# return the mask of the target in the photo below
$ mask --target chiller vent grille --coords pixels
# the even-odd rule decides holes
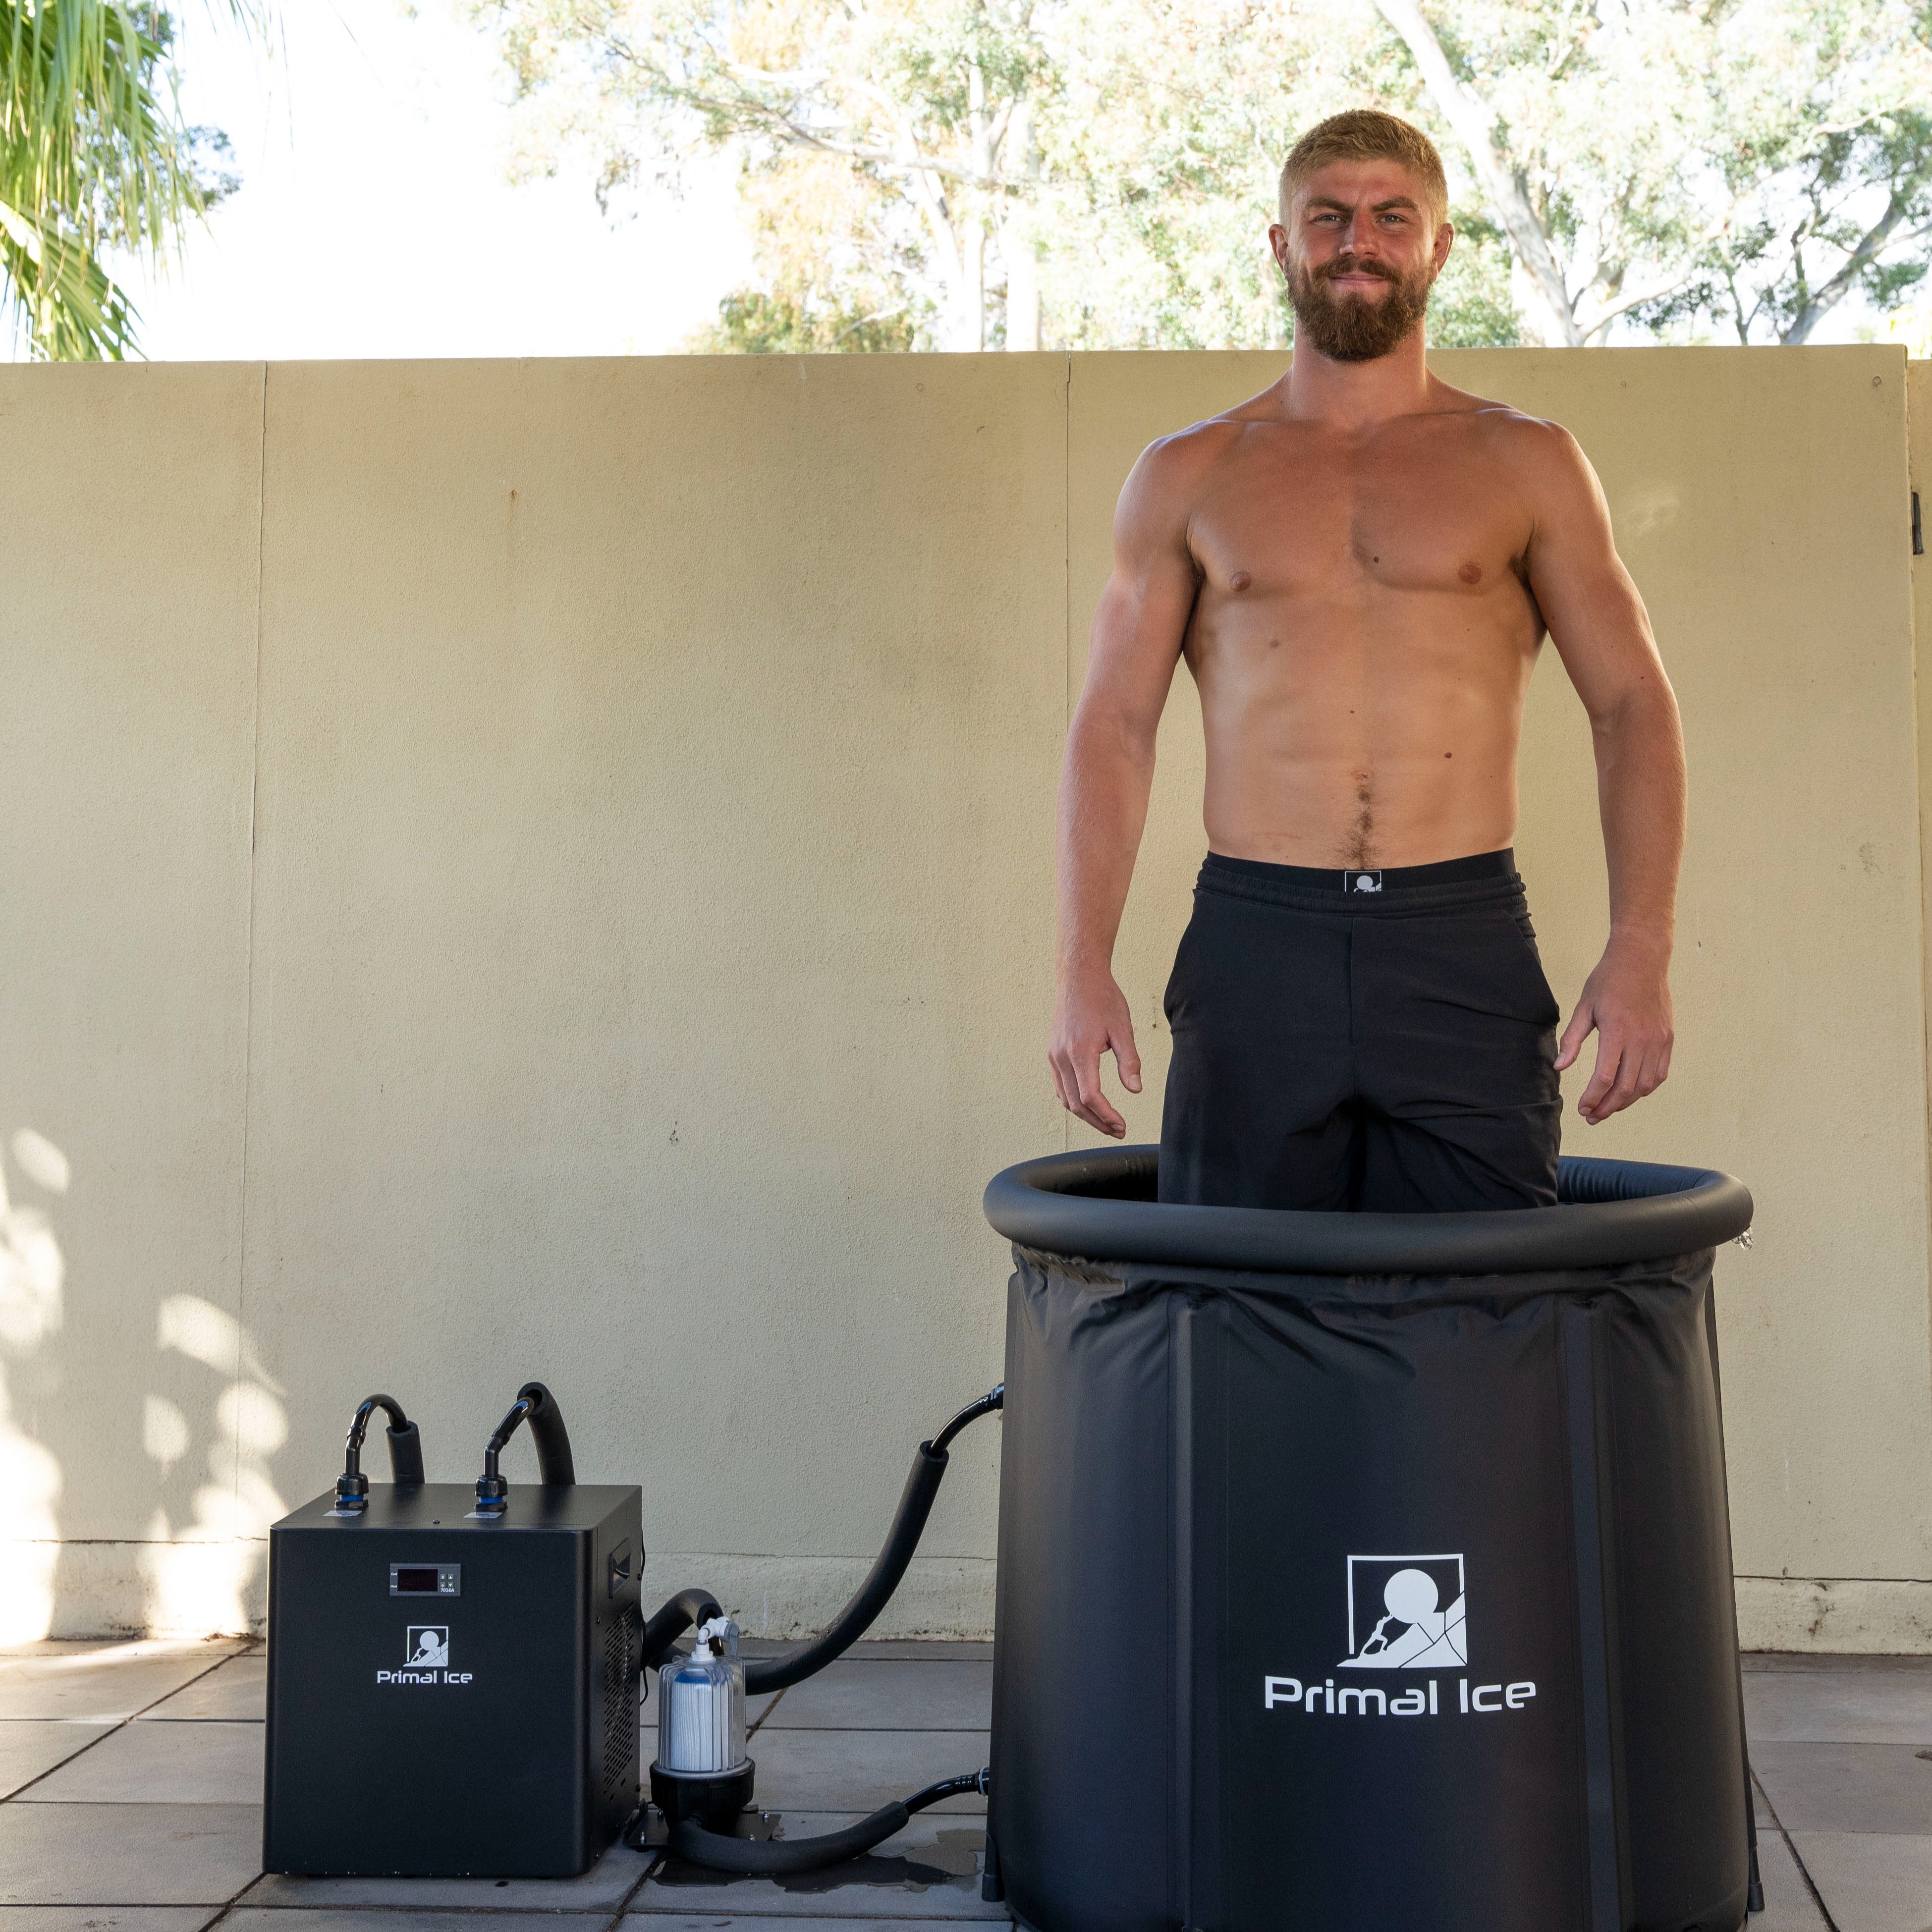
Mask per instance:
[[[607,1627],[604,1660],[604,1793],[608,1802],[629,1801],[635,1794],[635,1768],[640,1742],[639,1681],[632,1640],[634,1616],[626,1614]]]

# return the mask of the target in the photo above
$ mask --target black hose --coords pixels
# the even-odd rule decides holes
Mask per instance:
[[[949,1462],[948,1444],[972,1421],[1003,1408],[1004,1383],[959,1412],[933,1440],[920,1444],[885,1544],[862,1586],[824,1633],[808,1644],[776,1658],[746,1661],[746,1691],[754,1695],[782,1690],[811,1676],[840,1656],[868,1630],[898,1585],[914,1553]],[[673,1640],[688,1626],[722,1613],[711,1593],[695,1588],[680,1592],[652,1616],[644,1628],[641,1667],[647,1670],[662,1660]]]
[[[531,1399],[535,1402],[526,1418],[537,1454],[540,1481],[545,1485],[572,1486],[575,1483],[573,1455],[569,1438],[556,1399],[541,1382],[526,1382],[518,1392],[520,1400]]]
[[[795,1684],[848,1652],[869,1630],[904,1576],[946,1472],[946,1445],[968,1424],[1006,1406],[1006,1382],[969,1403],[928,1443],[920,1443],[880,1557],[850,1603],[812,1642],[778,1658],[748,1658],[744,1666],[744,1688],[750,1696]],[[644,1670],[662,1663],[674,1638],[694,1624],[725,1614],[710,1590],[680,1590],[644,1628]]]
[[[398,1484],[421,1485],[425,1479],[418,1427],[408,1420],[400,1403],[386,1394],[376,1394],[365,1399],[357,1408],[346,1436],[344,1471],[337,1485],[338,1509],[361,1509],[366,1507],[368,1484],[360,1468],[360,1456],[370,1417],[374,1410],[380,1407],[390,1418],[387,1430],[392,1481]]]
[[[986,1414],[1003,1409],[1004,1388],[1003,1382],[960,1411],[933,1440],[932,1448],[940,1453],[947,1450],[952,1440],[972,1422]]]
[[[710,1832],[688,1819],[676,1826],[669,1838],[670,1850],[686,1860],[717,1870],[745,1874],[774,1875],[819,1870],[860,1856],[904,1828],[912,1815],[947,1797],[986,1792],[990,1771],[983,1769],[931,1784],[906,1800],[896,1802],[842,1831],[805,1839],[761,1841],[743,1840]]]
[[[541,1382],[532,1381],[523,1385],[516,1400],[485,1445],[483,1473],[476,1484],[477,1513],[484,1516],[501,1516],[506,1507],[508,1485],[500,1473],[498,1459],[519,1425],[527,1419],[537,1453],[540,1482],[546,1486],[574,1484],[574,1462],[568,1438],[556,1400]]]
[[[884,1546],[860,1588],[829,1627],[811,1643],[774,1658],[747,1661],[745,1685],[748,1695],[781,1690],[808,1677],[835,1660],[862,1636],[892,1596],[910,1563],[950,1460],[946,1444],[971,1421],[1003,1407],[1004,1384],[960,1412],[934,1440],[920,1444]]]

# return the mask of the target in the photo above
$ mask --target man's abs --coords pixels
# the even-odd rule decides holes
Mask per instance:
[[[1374,867],[1429,864],[1510,844],[1516,816],[1516,762],[1525,688],[1533,656],[1469,634],[1413,639],[1401,621],[1384,622],[1372,637],[1345,622],[1319,639],[1298,637],[1282,614],[1254,613],[1263,622],[1222,621],[1208,640],[1190,638],[1188,656],[1200,692],[1207,755],[1204,818],[1210,848],[1228,856],[1294,865]]]

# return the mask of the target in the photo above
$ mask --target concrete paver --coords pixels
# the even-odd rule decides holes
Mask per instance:
[[[0,1904],[124,1906],[188,1904],[219,1906],[233,1898],[260,1869],[261,1817],[260,1805],[87,1803],[51,1804],[9,1801],[0,1804]]]
[[[408,1906],[428,1910],[535,1910],[547,1912],[615,1912],[649,1868],[646,1858],[620,1846],[613,1846],[587,1873],[573,1878],[494,1880],[417,1877],[311,1877],[263,1874],[239,1901],[248,1908],[309,1906],[344,1910]]]
[[[141,1714],[139,1721],[262,1721],[266,1715],[266,1655],[259,1652],[232,1658]]]
[[[1749,1672],[1744,1679],[1748,1732],[1754,1744],[1789,1741],[1932,1747],[1932,1673],[1872,1670],[1858,1672]]]
[[[289,1909],[243,1906],[233,1910],[222,1921],[222,1932],[404,1932],[394,1910],[357,1910],[335,1907],[292,1911]],[[422,1911],[407,1914],[407,1932],[532,1932],[530,1914],[515,1911]],[[610,1920],[608,1911],[592,1913],[546,1913],[542,1922],[546,1932],[602,1932]]]
[[[206,1906],[0,1906],[0,1932],[199,1932],[208,1924],[212,1913]]]
[[[238,1640],[204,1643],[130,1642],[117,1644],[47,1643],[14,1648],[0,1654],[0,1718],[118,1722],[184,1686],[244,1647]]]
[[[104,1736],[113,1727],[109,1725],[24,1720],[0,1720],[0,1798],[8,1796]]]
[[[1900,1834],[1800,1832],[1792,1834],[1793,1845],[1831,1912],[1839,1932],[1927,1932],[1932,1926],[1932,1837]]]
[[[1750,1747],[1751,1765],[1784,1830],[1794,1837],[1805,1832],[1894,1833],[1932,1836],[1932,1764],[1910,1746],[1753,1740]]]
[[[20,1804],[117,1802],[163,1804],[260,1804],[262,1792],[264,1726],[256,1724],[206,1721],[191,1723],[132,1723],[122,1726],[20,1795]]]
[[[990,1726],[992,1667],[990,1661],[947,1663],[889,1660],[841,1661],[788,1690],[765,1721],[766,1731],[796,1729],[986,1731]]]
[[[985,1836],[980,1820],[926,1814],[914,1818],[907,1828],[862,1857],[827,1871],[764,1879],[717,1873],[668,1857],[632,1900],[630,1911],[646,1920],[636,1932],[661,1932],[662,1915],[690,1912],[701,1900],[719,1916],[755,1917],[761,1927],[793,1924],[797,1915],[807,1914],[848,1926],[854,1918],[873,1922],[885,1913],[926,1923],[940,1919],[1007,1922],[1006,1909],[979,1897]],[[836,1832],[863,1814],[770,1814],[778,1836],[794,1840]]]
[[[988,1761],[988,1737],[982,1732],[777,1730],[767,1724],[754,1740],[752,1754],[758,1766],[756,1802],[768,1810],[836,1808],[860,1816],[940,1780],[980,1769]],[[944,1800],[925,1816],[984,1812],[984,1798],[972,1794]]]

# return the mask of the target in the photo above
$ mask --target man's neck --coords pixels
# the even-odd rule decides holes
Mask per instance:
[[[1311,348],[1298,348],[1278,388],[1285,415],[1290,419],[1317,422],[1344,431],[1362,432],[1399,418],[1426,412],[1433,406],[1436,383],[1426,368],[1424,333],[1419,327],[1387,356],[1368,362],[1344,362],[1331,360]]]

